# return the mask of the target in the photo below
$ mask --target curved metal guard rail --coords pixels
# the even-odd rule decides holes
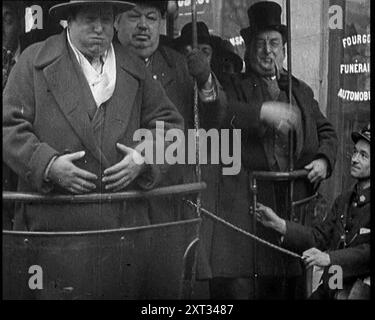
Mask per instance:
[[[255,171],[250,174],[256,179],[262,180],[265,181],[288,181],[295,180],[301,178],[307,177],[308,173],[308,171],[304,170],[295,170],[297,171],[285,172],[277,172],[259,171]]]
[[[183,195],[195,193],[198,193],[206,189],[207,185],[203,183],[196,183],[164,187],[145,192],[141,191],[133,191],[118,193],[99,194],[77,195],[79,196],[72,195],[68,195],[46,196],[34,193],[3,192],[3,201],[18,201],[32,203],[73,203],[71,202],[79,203],[116,202],[137,199],[163,197],[173,195]]]
[[[7,235],[22,236],[27,240],[27,237],[38,236],[48,237],[63,236],[75,237],[90,236],[96,236],[101,235],[106,236],[110,235],[114,236],[117,235],[121,235],[125,233],[136,233],[146,231],[155,231],[163,229],[172,229],[177,226],[189,226],[194,225],[200,222],[201,218],[192,219],[181,221],[158,224],[128,228],[124,228],[107,230],[83,231],[71,232],[38,232],[20,231],[2,230],[3,235]]]

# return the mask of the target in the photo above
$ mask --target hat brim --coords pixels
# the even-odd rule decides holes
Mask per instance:
[[[360,140],[364,140],[370,143],[370,141],[369,137],[362,134],[358,132],[356,132],[352,133],[352,139],[354,143],[356,143]]]
[[[136,5],[132,3],[123,1],[96,1],[92,2],[84,1],[75,1],[73,2],[69,2],[56,5],[50,8],[49,12],[52,17],[59,20],[66,20],[68,17],[71,9],[89,5],[111,5],[119,12],[124,12],[133,9]]]
[[[192,45],[192,38],[184,37],[180,36],[173,41],[176,48],[179,49],[180,49],[187,46]],[[213,47],[213,42],[211,38],[211,37],[202,36],[198,36],[198,44],[207,44]]]
[[[260,29],[256,29],[251,27],[246,27],[248,28],[241,29],[240,34],[244,40],[246,44],[250,43],[251,39],[257,34],[260,32],[264,31],[273,30],[280,32],[284,39],[288,39],[288,31],[287,26],[283,25],[272,25]]]
[[[236,72],[241,72],[243,68],[243,60],[236,54],[228,50],[223,50],[221,54],[224,60],[228,60],[232,62],[234,65]]]

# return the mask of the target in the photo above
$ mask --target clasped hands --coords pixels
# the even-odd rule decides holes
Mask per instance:
[[[57,158],[53,163],[50,169],[49,175],[49,179],[68,191],[74,194],[81,194],[93,192],[96,188],[95,182],[100,178],[92,173],[77,167],[73,162],[81,159],[85,156],[85,152],[82,151],[71,154],[64,155]],[[105,170],[102,179],[102,183],[104,183],[106,191],[118,192],[124,189],[138,177],[145,169],[146,164],[144,158],[135,150],[118,143],[117,148],[124,154],[124,158],[120,162]]]

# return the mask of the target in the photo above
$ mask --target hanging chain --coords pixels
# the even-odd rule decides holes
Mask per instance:
[[[200,126],[199,109],[198,88],[197,83],[195,80],[194,93],[194,125],[195,131],[196,137],[195,135],[196,155],[196,161],[195,172],[197,181],[199,184],[202,180],[201,172],[200,159],[200,131],[199,133]],[[199,217],[201,217],[201,195],[200,192],[197,196],[197,208],[196,206],[198,218]]]

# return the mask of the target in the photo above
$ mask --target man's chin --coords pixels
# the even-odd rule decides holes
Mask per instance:
[[[350,174],[353,179],[360,179],[361,177],[360,178],[360,173],[358,169],[352,168],[351,169]]]

